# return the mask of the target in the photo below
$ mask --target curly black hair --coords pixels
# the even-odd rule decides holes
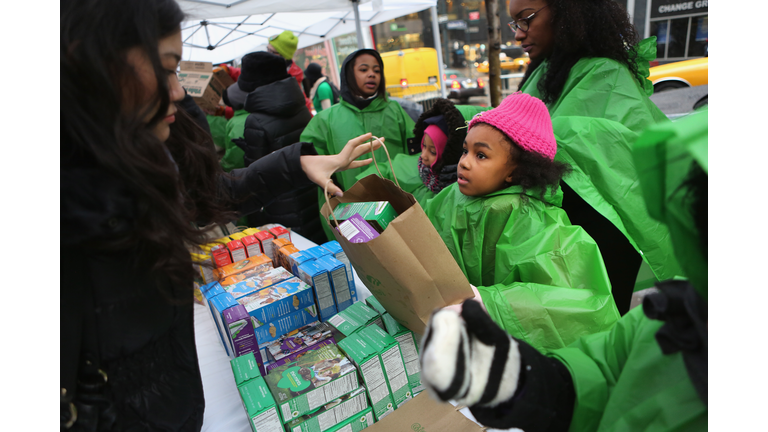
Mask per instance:
[[[449,129],[446,145],[441,158],[433,168],[434,172],[439,173],[443,167],[457,164],[462,154],[463,143],[467,133],[466,123],[461,113],[450,100],[442,98],[438,98],[430,109],[422,113],[416,122],[413,130],[415,142],[421,143],[426,127],[425,120],[432,117],[443,115]]]
[[[552,16],[552,27],[554,34],[554,47],[548,59],[548,67],[537,86],[546,105],[558,99],[572,68],[582,57],[600,57],[612,59],[627,66],[631,73],[637,77],[638,70],[635,62],[638,56],[635,46],[640,38],[623,6],[613,0],[547,0]],[[519,90],[544,59],[537,59],[532,61],[519,85]],[[638,77],[638,82],[643,85],[642,79]]]
[[[505,142],[510,145],[508,164],[516,163],[517,165],[513,172],[511,181],[506,186],[520,185],[524,194],[529,190],[538,190],[540,199],[544,201],[546,192],[550,189],[553,196],[562,178],[573,170],[567,163],[551,160],[547,157],[536,152],[525,150],[497,128],[487,123],[478,123],[472,127],[483,126],[493,128],[501,134]]]

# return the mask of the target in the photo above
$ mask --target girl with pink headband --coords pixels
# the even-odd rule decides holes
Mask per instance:
[[[503,100],[499,107],[479,114],[470,121],[457,171],[458,181],[445,188],[425,205],[426,213],[476,292],[476,299],[482,303],[493,320],[511,335],[545,351],[564,347],[581,336],[609,329],[619,318],[602,257],[596,243],[580,226],[572,226],[562,208],[561,178],[571,167],[554,160],[557,147],[548,110],[541,100],[526,94],[516,93]],[[436,145],[435,153],[439,154],[440,133],[433,139],[428,126],[427,135]],[[426,148],[421,159],[429,159],[430,153]]]

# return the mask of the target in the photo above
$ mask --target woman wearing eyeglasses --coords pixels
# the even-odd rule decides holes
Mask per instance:
[[[665,227],[648,217],[629,149],[641,130],[655,123],[667,121],[666,116],[647,98],[652,92],[651,82],[647,80],[649,63],[656,55],[655,37],[640,41],[623,6],[612,0],[511,0],[509,4],[510,26],[515,33],[515,38],[529,55],[531,63],[520,85],[520,90],[543,100],[549,109],[558,145],[556,160],[570,164],[574,170],[561,184],[564,193],[563,206],[573,224],[582,226],[596,241],[602,253],[612,286],[613,295],[622,316],[627,312],[642,258],[649,264],[657,279],[662,280],[681,274]]]

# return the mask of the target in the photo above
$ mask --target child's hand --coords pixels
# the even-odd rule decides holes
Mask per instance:
[[[327,188],[329,194],[342,197],[343,193],[339,187],[330,182],[332,174],[338,171],[362,167],[372,162],[371,158],[359,161],[356,159],[364,154],[368,153],[379,148],[383,145],[384,137],[374,141],[371,148],[371,144],[366,142],[372,137],[372,133],[367,133],[349,141],[338,155],[304,155],[300,157],[301,165],[302,169],[310,180],[323,188],[328,184]]]
[[[471,299],[479,303],[483,310],[487,312],[487,310],[484,305],[482,301],[482,297],[477,289],[474,285],[470,284],[471,287],[475,296]],[[460,314],[462,313],[464,299],[461,303],[445,307],[443,310],[453,310]]]

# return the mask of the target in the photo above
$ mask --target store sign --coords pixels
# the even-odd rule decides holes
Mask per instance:
[[[446,23],[446,27],[448,30],[465,29],[467,28],[467,25],[466,21],[460,20],[456,20],[458,21],[450,21]]]
[[[651,6],[651,18],[662,18],[708,12],[708,0],[681,1],[677,0],[653,0]]]
[[[479,33],[479,27],[469,27],[467,30],[468,33]]]
[[[447,22],[449,18],[448,15],[438,15],[438,23],[442,23]]]
[[[470,11],[468,14],[469,20],[472,21],[479,20],[480,18],[480,12],[478,11]]]

